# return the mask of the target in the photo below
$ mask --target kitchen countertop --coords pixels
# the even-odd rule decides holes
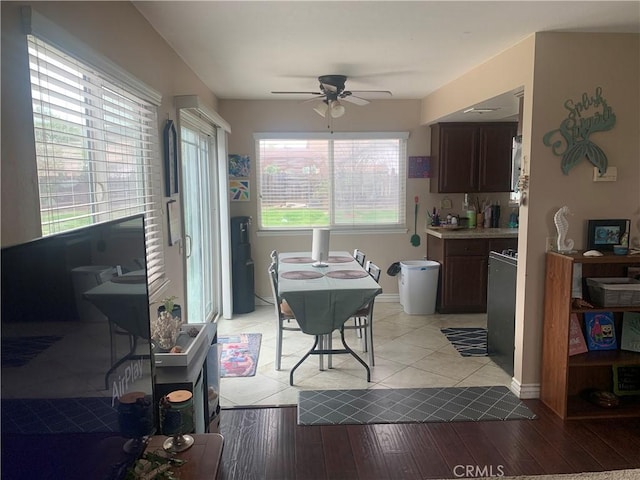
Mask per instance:
[[[434,227],[434,228],[427,227],[424,231],[428,234],[442,239],[463,239],[486,238],[518,238],[518,228],[472,228],[450,229]]]

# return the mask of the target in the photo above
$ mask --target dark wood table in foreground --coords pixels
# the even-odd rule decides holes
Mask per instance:
[[[186,463],[175,469],[181,480],[211,480],[216,479],[222,453],[224,439],[221,434],[213,433],[208,434],[191,434],[194,439],[194,445],[187,450],[176,454],[176,457],[186,461]],[[153,451],[158,449],[162,449],[162,445],[167,437],[160,435],[156,435],[150,441],[146,451]]]

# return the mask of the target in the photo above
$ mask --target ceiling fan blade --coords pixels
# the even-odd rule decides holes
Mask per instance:
[[[371,103],[367,100],[356,96],[351,95],[347,95],[345,96],[340,98],[345,101],[351,103],[362,106]]]
[[[351,93],[362,97],[366,97],[370,99],[381,99],[391,97],[392,93],[390,91],[378,90],[352,90]]]
[[[325,99],[325,95],[321,94],[317,94],[317,95],[313,97],[302,101],[302,103],[306,103],[315,101],[319,100],[323,100]]]
[[[292,91],[273,91],[270,93],[275,94],[295,94],[314,95],[323,95],[323,93],[319,92],[312,92]]]

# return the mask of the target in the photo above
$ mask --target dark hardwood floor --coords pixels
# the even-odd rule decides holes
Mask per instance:
[[[524,401],[539,417],[534,420],[409,424],[328,426],[297,426],[297,407],[241,409],[226,409],[222,411],[220,429],[225,441],[218,479],[223,480],[256,479],[360,479],[365,480],[388,479],[416,479],[549,474],[640,468],[640,419],[572,421],[563,422],[537,400]]]

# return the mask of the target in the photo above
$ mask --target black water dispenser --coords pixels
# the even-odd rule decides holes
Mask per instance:
[[[251,217],[247,216],[231,217],[231,236],[232,270],[233,312],[238,314],[251,312],[255,310],[254,281],[254,263],[251,257],[250,233]]]

